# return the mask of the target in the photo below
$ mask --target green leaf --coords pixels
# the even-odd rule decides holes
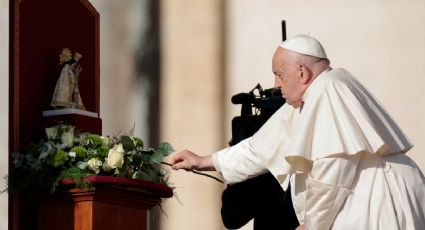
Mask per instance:
[[[139,179],[153,181],[153,177],[152,177],[148,174],[146,172],[140,171],[136,171],[138,172],[133,173],[133,179]]]
[[[159,172],[157,169],[158,168],[151,167],[149,167],[145,169],[146,174],[148,174],[150,178],[150,180],[155,182],[159,182],[160,173]]]
[[[88,140],[89,145],[91,148],[95,148],[101,145],[102,145],[102,140],[99,135],[95,134],[88,134],[87,138]]]
[[[151,156],[153,156],[149,154],[145,154],[143,153],[139,155],[141,159],[142,162],[145,163],[151,163]]]
[[[115,168],[114,171],[114,173],[112,174],[116,175],[120,175],[120,171],[119,168]]]
[[[153,155],[151,155],[151,162],[156,163],[160,163],[162,160],[164,156],[164,152],[162,151],[155,151]]]
[[[17,152],[13,152],[11,155],[11,156],[13,160],[13,162],[12,160],[14,166],[16,167],[14,168],[20,168],[24,161],[24,155],[21,154]]]
[[[169,155],[170,154],[175,151],[172,146],[171,144],[167,143],[160,143],[157,149],[158,152],[159,150],[164,157]]]
[[[134,141],[136,146],[140,146],[143,147],[144,146],[144,142],[139,138],[137,137],[133,137]]]
[[[167,156],[174,151],[174,150],[170,144],[168,143],[162,143],[158,146],[157,150],[154,150],[154,152],[152,156],[151,157],[151,161],[154,163],[160,163],[165,156]]]
[[[98,148],[97,151],[100,158],[104,158],[108,156],[109,148],[105,147],[106,146],[102,146]]]
[[[133,139],[132,139],[128,136],[121,136],[121,142],[123,146],[123,148],[126,152],[128,151],[132,151],[135,147]]]

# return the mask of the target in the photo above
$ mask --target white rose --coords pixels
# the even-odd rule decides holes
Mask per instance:
[[[121,168],[124,162],[124,154],[123,156],[124,151],[121,143],[120,145],[116,145],[111,149],[109,150],[107,160],[107,164],[113,169],[117,168]]]
[[[88,164],[88,168],[93,171],[97,174],[100,172],[100,168],[98,167],[102,166],[102,161],[101,161],[97,158],[92,158],[87,162]]]
[[[122,154],[124,154],[124,150],[122,144],[117,144],[119,145],[115,145],[112,149]]]

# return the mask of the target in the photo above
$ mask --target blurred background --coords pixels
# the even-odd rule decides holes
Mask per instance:
[[[103,120],[103,134],[115,134],[135,128],[135,134],[143,138],[152,147],[163,141],[170,142],[177,151],[189,149],[202,155],[209,154],[227,146],[231,136],[231,118],[240,115],[240,106],[230,103],[231,96],[241,92],[247,92],[260,82],[264,89],[272,87],[274,79],[271,70],[271,57],[282,39],[281,21],[286,20],[287,37],[306,32],[321,41],[334,68],[343,67],[349,70],[375,94],[416,146],[408,154],[425,172],[425,121],[425,102],[424,98],[425,81],[425,0],[398,1],[392,0],[322,1],[256,0],[128,0],[90,0],[100,14],[100,101],[100,116]],[[182,171],[170,173],[170,180],[175,188],[175,197],[168,199],[150,213],[150,230],[174,230],[215,230],[224,229],[220,219],[221,193],[225,186],[209,178]],[[8,53],[9,31],[9,0],[0,0],[0,176],[4,177],[8,171]],[[0,229],[7,229],[7,194],[0,194]],[[244,229],[252,229],[249,223]]]

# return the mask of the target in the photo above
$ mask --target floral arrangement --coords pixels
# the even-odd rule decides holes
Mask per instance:
[[[8,178],[9,190],[29,190],[35,193],[49,189],[53,192],[59,184],[60,181],[65,178],[72,178],[78,187],[91,186],[85,182],[81,178],[92,175],[103,175],[146,180],[166,184],[168,183],[168,172],[161,167],[162,159],[174,151],[171,145],[167,143],[162,143],[155,149],[146,147],[141,139],[132,135],[131,133],[123,135],[110,137],[89,133],[78,133],[73,126],[62,124],[45,129],[46,137],[37,143],[32,143],[24,153],[13,153],[12,158],[15,169],[13,177]]]

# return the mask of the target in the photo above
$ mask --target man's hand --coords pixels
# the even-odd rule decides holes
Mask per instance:
[[[202,157],[188,150],[184,150],[174,155],[172,159],[173,169],[175,170],[182,169],[189,170],[210,171],[215,170],[213,162],[211,156]]]

